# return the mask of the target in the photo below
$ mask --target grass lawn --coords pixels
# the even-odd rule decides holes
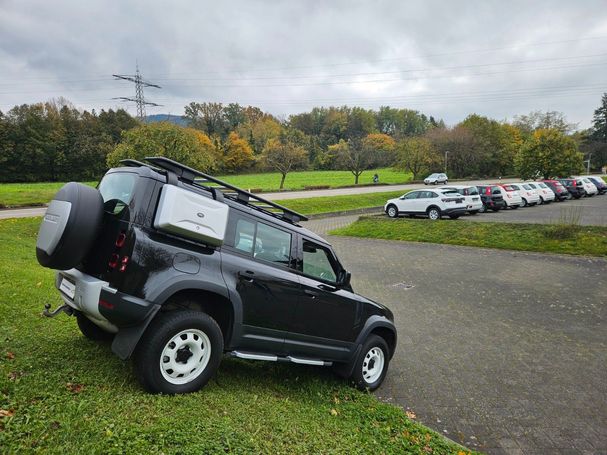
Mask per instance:
[[[217,377],[201,392],[184,396],[155,396],[144,393],[136,381],[129,363],[122,362],[111,353],[109,346],[87,340],[79,333],[74,319],[63,315],[50,320],[40,316],[44,303],[59,304],[60,298],[53,288],[53,272],[37,265],[34,250],[39,218],[0,220],[0,375],[0,453],[48,452],[53,453],[341,453],[458,453],[461,448],[410,419],[398,408],[378,401],[373,395],[358,392],[333,376],[328,369],[224,358]]]
[[[18,183],[0,184],[0,208],[11,207],[42,205],[48,203],[56,192],[63,186],[64,182],[56,182],[52,183]],[[306,186],[312,186],[329,185],[333,188],[354,185],[354,176],[348,171],[303,171],[288,173],[285,183],[285,190],[302,190]],[[281,176],[277,173],[263,173],[259,174],[227,175],[218,177],[228,182],[245,189],[261,189],[266,192],[271,191],[278,191]],[[373,173],[378,173],[381,183],[405,183],[411,180],[411,174],[400,172],[396,172],[391,168],[385,168],[366,171],[360,176],[359,184],[371,184]],[[94,187],[99,182],[84,182]]]
[[[300,213],[307,215],[327,213],[366,208],[383,206],[388,199],[399,197],[408,191],[391,192],[367,193],[352,195],[343,195],[295,199],[281,200],[277,200],[276,202]]]
[[[595,226],[581,226],[499,223],[474,222],[462,220],[452,220],[430,221],[426,219],[392,219],[377,217],[363,217],[349,226],[332,231],[331,234],[358,237],[449,244],[504,249],[595,256],[607,256],[607,228]]]

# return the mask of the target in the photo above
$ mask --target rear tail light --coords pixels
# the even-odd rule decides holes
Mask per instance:
[[[115,245],[116,247],[121,248],[124,244],[126,240],[126,234],[123,232],[121,232],[118,236],[116,240]]]
[[[121,259],[120,264],[119,272],[125,272],[126,269],[129,261],[129,257],[127,256],[125,256]]]
[[[108,267],[111,269],[115,269],[118,264],[119,259],[119,255],[116,253],[112,254],[112,255],[108,264]]]
[[[99,300],[98,305],[99,303],[99,306],[103,307],[110,310],[114,309],[114,305],[111,303],[107,302],[103,300]]]

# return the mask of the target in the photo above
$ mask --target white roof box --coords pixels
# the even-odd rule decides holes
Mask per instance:
[[[229,208],[226,204],[193,192],[171,185],[167,184],[162,187],[159,205],[154,222],[154,227],[164,231],[217,246],[223,244],[228,218]]]

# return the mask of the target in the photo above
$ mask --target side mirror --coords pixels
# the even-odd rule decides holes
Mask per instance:
[[[344,270],[343,269],[340,273],[339,279],[337,284],[341,287],[348,287],[350,284],[351,277],[351,273]]]

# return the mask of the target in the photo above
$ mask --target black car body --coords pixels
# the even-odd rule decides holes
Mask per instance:
[[[169,320],[177,312],[200,312],[212,319],[220,330],[223,351],[244,358],[335,366],[346,376],[351,376],[369,339],[382,339],[386,346],[385,368],[396,347],[396,332],[391,311],[384,306],[354,293],[346,271],[328,242],[298,224],[301,215],[241,190],[219,191],[216,186],[198,183],[191,175],[191,169],[165,159],[152,162],[161,169],[135,164],[110,170],[100,183],[99,190],[103,199],[103,214],[101,226],[84,258],[72,267],[58,271],[56,285],[70,312],[78,316],[80,323],[113,335],[112,350],[123,360],[135,353],[135,361],[146,355],[146,346],[156,342],[151,330],[165,329],[156,320],[162,318]],[[156,229],[154,221],[164,185],[174,185],[189,192],[225,203],[229,208],[225,240],[218,246]],[[147,364],[139,365],[144,387],[153,392],[177,393],[193,391],[205,385],[182,387],[174,383],[164,388],[157,378],[145,379]],[[176,362],[186,364],[191,353],[185,345]],[[361,385],[374,389],[383,379],[383,374],[377,382]]]
[[[569,178],[562,178],[557,180],[567,189],[570,194],[574,199],[578,199],[586,195],[586,192],[582,184],[575,179]]]
[[[506,208],[506,204],[504,200],[502,195],[501,190],[498,186],[494,185],[481,185],[477,187],[483,203],[483,211],[489,210],[496,211]]]

